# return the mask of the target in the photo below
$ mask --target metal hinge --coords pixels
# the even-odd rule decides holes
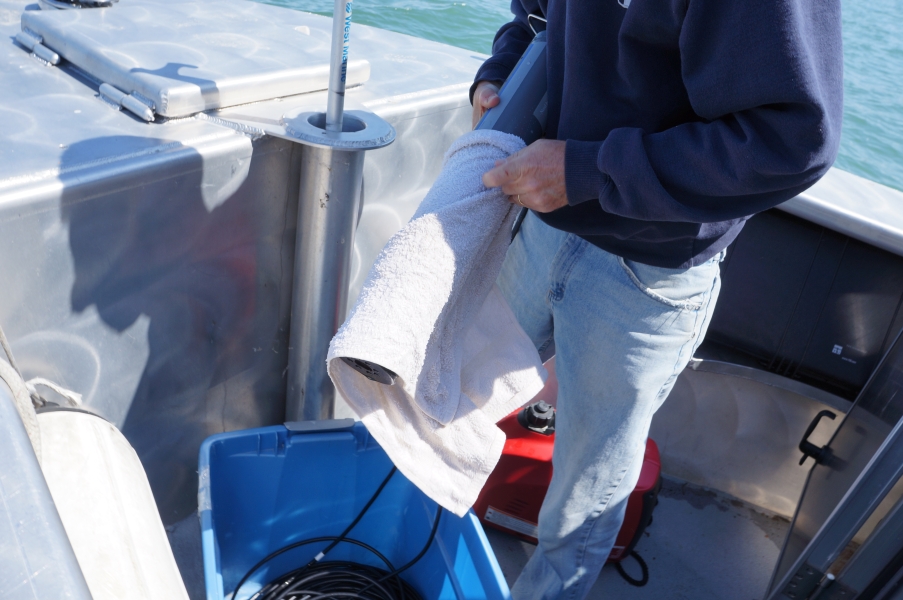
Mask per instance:
[[[105,100],[134,114],[145,121],[154,121],[155,117],[153,107],[133,93],[129,94],[124,92],[109,84],[102,83],[99,88],[100,95]]]
[[[119,108],[125,109],[146,121],[154,121],[155,117],[153,104],[135,94],[128,94],[109,84],[101,83],[99,90],[101,98]],[[58,65],[61,59],[60,55],[51,49],[43,45],[43,37],[27,29],[23,29],[15,35],[15,39],[19,44],[31,51],[34,56],[50,65]]]
[[[42,44],[44,38],[28,30],[22,30],[16,34],[15,39],[17,42],[31,52],[34,56],[51,65],[57,65],[61,60],[59,54]]]

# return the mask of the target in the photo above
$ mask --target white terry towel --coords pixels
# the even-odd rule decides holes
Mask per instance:
[[[485,188],[480,177],[496,162],[525,147],[522,139],[501,132],[478,130],[463,135],[446,152],[444,168],[410,222],[391,238],[372,266],[355,307],[330,344],[327,370],[337,389],[403,474],[438,504],[462,517],[471,507],[500,456],[506,436],[494,423],[538,394],[547,375],[536,350],[495,285],[510,239],[512,225],[517,213],[501,190]],[[399,375],[391,387],[367,379],[340,359],[348,356],[376,363]]]

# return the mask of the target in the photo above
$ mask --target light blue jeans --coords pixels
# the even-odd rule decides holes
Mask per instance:
[[[628,497],[638,481],[652,415],[663,402],[706,333],[720,288],[719,264],[724,253],[699,266],[684,270],[665,269],[631,262],[604,251],[574,235],[550,228],[531,212],[510,248],[498,282],[514,313],[541,353],[554,343],[559,384],[553,478],[539,516],[539,543],[512,590],[514,600],[582,599],[588,594],[611,550],[624,517]]]

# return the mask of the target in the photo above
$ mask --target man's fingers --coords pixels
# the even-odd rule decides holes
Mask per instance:
[[[485,89],[475,104],[479,107],[478,111],[478,115],[475,120],[478,121],[473,124],[474,128],[478,122],[488,110],[498,105],[500,100],[496,94]]]
[[[521,193],[507,194],[509,202],[515,205],[522,206],[526,208],[534,208],[536,204],[536,198],[532,194],[523,192]]]
[[[514,195],[519,194],[523,195],[534,191],[533,186],[525,185],[528,182],[520,181],[510,181],[500,186],[503,192],[508,195]]]
[[[499,103],[498,89],[493,85],[489,84],[480,87],[478,95],[478,103],[485,109],[491,108],[495,106]]]
[[[509,181],[509,174],[507,171],[505,163],[499,165],[488,171],[483,175],[482,180],[484,185],[489,188],[495,188],[503,185]]]
[[[496,161],[495,167],[483,175],[483,182],[486,187],[495,187],[506,186],[520,179],[521,171],[519,156],[515,154],[504,160]]]
[[[487,81],[481,81],[478,85],[474,93],[473,99],[472,126],[474,129],[487,110],[498,105],[500,101],[497,93],[499,89],[499,84]]]
[[[482,107],[486,110],[494,107],[498,105],[500,101],[500,97],[494,92],[487,89],[482,96],[480,102]]]
[[[540,140],[502,161],[497,161],[495,167],[484,174],[482,180],[485,186],[491,188],[500,188],[503,193],[509,196],[511,202],[523,205],[533,210],[544,213],[553,211],[568,204],[564,179],[564,157],[565,143],[553,140]]]

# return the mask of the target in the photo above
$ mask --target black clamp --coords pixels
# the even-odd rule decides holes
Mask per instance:
[[[798,448],[804,454],[798,463],[802,466],[808,457],[812,457],[817,464],[821,463],[830,451],[827,446],[819,447],[808,441],[809,437],[814,431],[823,417],[827,417],[832,420],[836,419],[836,414],[828,410],[821,410],[815,417],[806,430],[803,437],[800,442]]]

